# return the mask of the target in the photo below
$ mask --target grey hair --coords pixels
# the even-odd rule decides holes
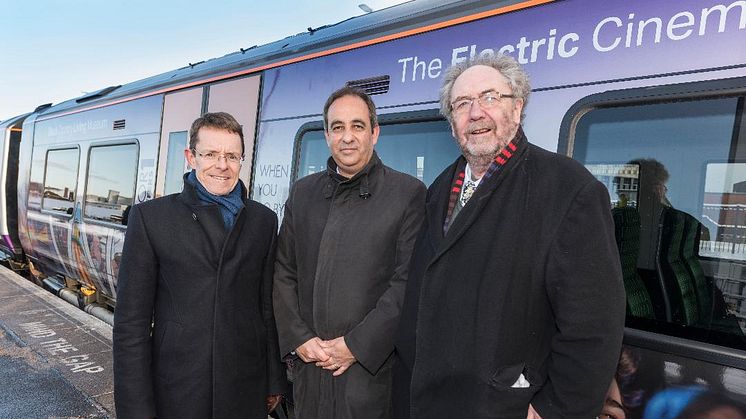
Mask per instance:
[[[440,113],[450,122],[452,122],[451,113],[451,92],[453,85],[458,77],[466,70],[471,67],[477,65],[481,65],[492,67],[505,77],[511,89],[515,99],[523,99],[523,107],[521,113],[521,122],[525,117],[525,111],[531,89],[528,75],[520,64],[512,57],[505,55],[490,55],[488,56],[481,56],[473,60],[465,61],[454,65],[447,69],[443,78],[443,82],[440,92]]]

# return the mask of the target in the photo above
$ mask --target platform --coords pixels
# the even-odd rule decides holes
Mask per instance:
[[[112,359],[112,330],[111,326],[75,307],[6,268],[0,265],[0,380],[3,384],[0,394],[0,418],[11,417],[35,418],[64,417],[109,418],[115,417],[114,409]]]

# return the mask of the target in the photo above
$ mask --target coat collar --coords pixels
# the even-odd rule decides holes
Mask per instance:
[[[221,256],[222,252],[228,233],[225,229],[222,218],[217,204],[207,204],[198,199],[196,188],[185,180],[189,173],[184,174],[184,187],[177,199],[190,208],[192,220],[188,222],[196,222],[199,224],[207,238],[211,248],[210,260],[217,262]],[[245,216],[245,207],[238,214],[232,231],[242,227],[240,224]],[[246,188],[240,179],[237,187],[241,187],[243,201],[246,201]]]
[[[363,169],[351,178],[347,178],[337,173],[337,165],[333,158],[329,157],[327,164],[327,181],[324,190],[324,197],[329,200],[333,195],[338,185],[349,185],[349,187],[359,186],[359,192],[358,196],[363,199],[371,198],[370,178],[380,171],[383,165],[375,150],[369,161]]]
[[[182,202],[191,207],[210,205],[204,203],[198,198],[196,188],[188,182],[187,183],[187,178],[190,172],[186,172],[183,176],[183,191],[179,194],[179,198]],[[247,190],[243,182],[239,179],[237,186],[241,188],[241,196],[244,201],[247,199]]]
[[[520,126],[513,141],[517,146],[512,156],[501,169],[482,181],[469,202],[452,222],[447,234],[443,234],[443,225],[448,209],[452,181],[458,169],[464,167],[466,163],[465,158],[461,156],[441,174],[435,188],[431,191],[432,195],[427,203],[426,209],[427,213],[427,226],[432,245],[436,253],[436,259],[456,242],[470,226],[474,223],[494,192],[506,178],[507,174],[511,172],[526,159],[529,148],[529,144],[521,127]]]

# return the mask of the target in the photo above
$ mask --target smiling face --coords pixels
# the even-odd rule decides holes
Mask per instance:
[[[241,164],[229,161],[225,156],[232,154],[241,156],[241,140],[239,135],[225,130],[207,127],[201,127],[198,132],[198,140],[195,147],[195,153],[188,149],[184,152],[190,166],[195,169],[198,181],[203,185],[208,192],[214,195],[228,195],[238,183]],[[210,161],[200,155],[211,153],[218,156],[217,160]]]
[[[335,100],[329,108],[327,113],[328,125],[325,135],[331,154],[339,169],[339,173],[346,177],[350,178],[362,170],[371,158],[379,133],[379,126],[371,127],[370,115],[366,103],[357,96],[346,95]]]
[[[518,130],[523,103],[522,99],[501,98],[495,107],[484,109],[475,99],[465,112],[451,114],[452,122],[452,132],[460,147],[467,161],[490,159],[494,158],[513,138]],[[452,88],[450,98],[451,103],[464,98],[477,98],[486,92],[492,91],[506,95],[513,94],[507,80],[494,68],[483,65],[476,65],[464,71],[455,81]]]

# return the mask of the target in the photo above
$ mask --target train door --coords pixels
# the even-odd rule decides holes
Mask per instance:
[[[245,157],[239,176],[246,186],[250,185],[259,93],[260,77],[254,76],[181,91],[166,95],[165,100],[160,144],[159,161],[156,189],[156,197],[182,191],[182,175],[190,169],[183,155],[183,150],[187,148],[189,143],[189,130],[193,121],[205,112],[228,112],[243,126]]]
[[[156,196],[162,196],[182,191],[183,182],[182,177],[187,169],[187,164],[182,151],[188,147],[188,132],[192,122],[202,114],[203,87],[198,87],[165,95],[158,161],[158,172],[156,178]]]
[[[242,125],[243,129],[245,152],[245,159],[241,167],[239,177],[243,182],[250,189],[252,169],[255,132],[256,127],[260,80],[259,75],[220,83],[209,86],[208,112],[216,112],[221,111],[229,113]]]
[[[21,261],[22,250],[18,237],[18,214],[17,195],[18,173],[19,154],[22,128],[22,124],[27,115],[23,115],[6,121],[0,125],[0,172],[0,234],[2,238],[0,242],[0,251],[12,261]]]

